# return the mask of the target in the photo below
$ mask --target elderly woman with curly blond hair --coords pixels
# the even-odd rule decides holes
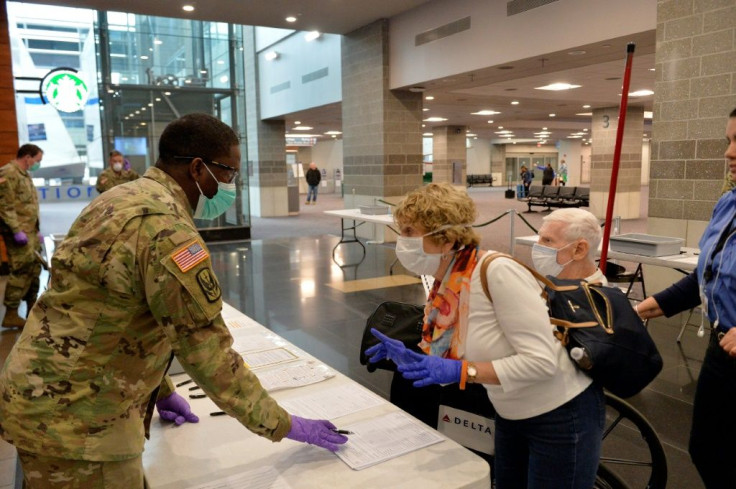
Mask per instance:
[[[420,354],[407,349],[402,343],[373,331],[382,342],[366,351],[372,362],[389,357],[398,365],[398,370],[417,387],[439,384],[459,383],[462,390],[466,383],[482,383],[496,410],[494,473],[497,489],[542,488],[573,488],[588,489],[593,486],[598,464],[605,411],[602,390],[572,363],[565,350],[553,336],[545,302],[540,295],[540,286],[526,269],[507,257],[492,260],[485,273],[493,303],[484,294],[478,265],[489,252],[480,249],[478,236],[472,228],[476,215],[475,205],[465,191],[448,184],[431,184],[411,192],[398,206],[393,217],[401,230],[395,251],[403,266],[414,273],[434,276],[435,281],[426,303]]]

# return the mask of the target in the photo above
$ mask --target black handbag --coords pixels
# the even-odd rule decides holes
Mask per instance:
[[[603,387],[617,396],[624,398],[635,395],[647,386],[661,371],[663,362],[655,344],[643,323],[634,310],[625,294],[619,288],[587,283],[583,280],[567,280],[543,276],[512,257],[497,252],[484,260],[481,270],[481,278],[485,294],[491,299],[486,280],[486,271],[490,261],[498,257],[510,258],[528,269],[540,283],[544,284],[543,293],[549,308],[550,322],[557,327],[554,335],[570,353],[571,359],[580,353],[584,357],[574,360],[576,365]]]
[[[392,301],[388,301],[380,304],[367,320],[364,330],[360,350],[360,363],[367,366],[369,372],[373,372],[378,368],[393,371],[397,370],[394,362],[390,360],[382,360],[376,363],[370,363],[364,351],[380,342],[373,336],[370,331],[372,327],[392,338],[403,342],[407,348],[418,353],[423,353],[418,345],[421,340],[421,335],[423,324],[424,310],[423,306]]]

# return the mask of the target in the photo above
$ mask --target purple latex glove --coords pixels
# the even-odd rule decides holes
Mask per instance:
[[[22,231],[17,231],[19,232],[14,233],[13,237],[15,242],[20,245],[26,245],[28,242],[28,238],[26,234]]]
[[[131,169],[131,165],[128,159],[124,159],[123,169],[125,170],[129,170]]]
[[[346,443],[349,439],[344,435],[335,432],[336,428],[332,423],[326,420],[321,420],[305,419],[291,414],[291,428],[286,437],[295,441],[304,442],[324,448],[333,452],[337,451],[340,445]]]
[[[188,402],[181,396],[176,393],[172,393],[171,395],[157,401],[156,404],[157,409],[161,418],[168,421],[173,421],[177,426],[182,424],[185,422],[196,423],[200,420],[196,415],[192,413]]]
[[[391,338],[383,334],[373,327],[370,332],[381,342],[365,350],[365,354],[369,357],[369,363],[375,363],[384,359],[388,359],[399,365],[416,362],[417,360],[407,354],[410,352],[401,341]]]
[[[408,355],[413,358],[413,362],[405,363],[398,366],[398,370],[402,373],[403,377],[410,380],[415,380],[412,386],[419,387],[424,387],[433,384],[446,384],[459,382],[461,378],[462,361],[427,355],[422,355],[408,350]]]

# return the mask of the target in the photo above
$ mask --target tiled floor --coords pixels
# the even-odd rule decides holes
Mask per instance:
[[[389,276],[389,268],[396,257],[391,247],[368,244],[365,259],[357,266],[341,268],[332,261],[332,250],[338,241],[339,219],[325,217],[321,210],[343,207],[339,196],[321,196],[319,205],[303,209],[301,215],[295,218],[254,219],[253,236],[262,238],[246,242],[210,246],[215,271],[220,281],[224,300],[308,352],[384,397],[388,398],[391,375],[380,370],[370,374],[359,362],[359,345],[366,319],[382,301],[391,300],[419,303],[423,301],[423,286],[414,280],[404,284]],[[665,362],[664,371],[645,391],[629,400],[651,421],[665,447],[669,466],[669,489],[698,489],[703,487],[687,455],[687,443],[694,387],[707,341],[696,337],[696,327],[689,327],[681,346],[674,342],[680,327],[678,319],[667,321],[652,321],[649,326]],[[481,214],[478,222],[484,222],[510,208],[525,210],[523,204],[503,199],[503,192],[496,189],[485,191],[471,192],[478,203]],[[501,221],[480,229],[484,242],[497,249],[508,251],[509,223]],[[4,332],[0,336],[0,362],[4,359],[15,337],[14,333]],[[340,258],[357,261],[360,257],[356,245],[347,245],[340,248]],[[627,232],[645,230],[645,220],[623,222]],[[538,226],[544,213],[523,214],[534,225]],[[529,230],[518,224],[516,234],[530,234]],[[0,471],[0,489],[7,489],[3,485],[5,470]],[[4,449],[0,446],[0,469],[6,468],[1,464]],[[407,273],[397,264],[395,273]]]

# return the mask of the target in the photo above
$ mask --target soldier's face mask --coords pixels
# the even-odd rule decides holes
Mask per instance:
[[[204,194],[197,181],[195,183],[200,192],[200,194],[194,214],[194,218],[201,219],[213,219],[223,214],[233,203],[236,197],[236,187],[235,183],[224,183],[219,181],[209,169],[205,161],[204,165],[208,172],[218,184],[218,190],[212,198],[207,198]]]

